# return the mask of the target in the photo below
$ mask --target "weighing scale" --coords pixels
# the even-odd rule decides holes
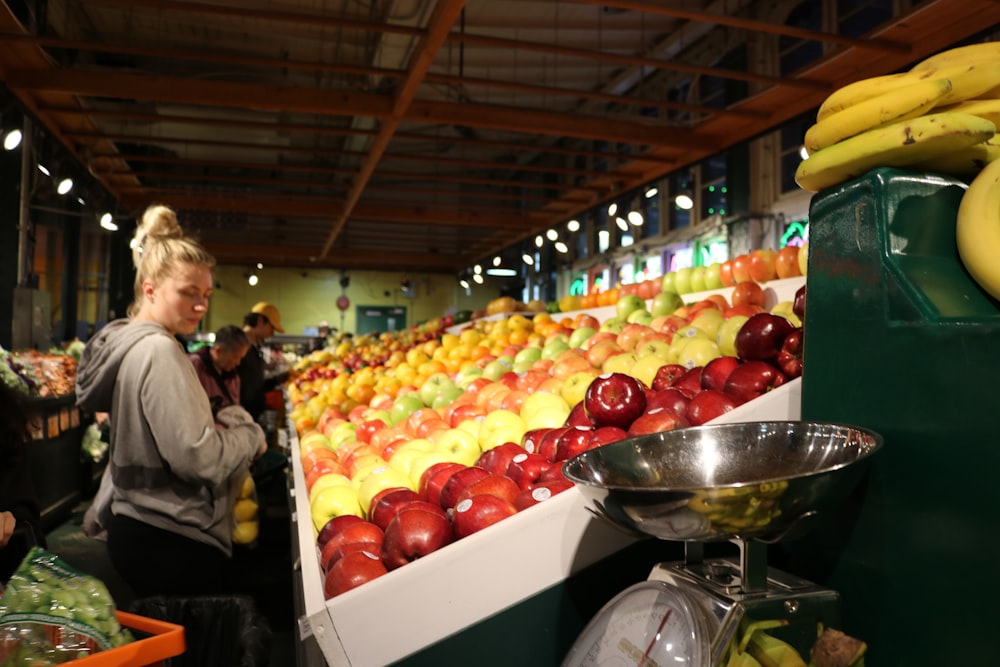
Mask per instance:
[[[833,591],[767,566],[767,544],[800,537],[820,514],[845,500],[860,479],[870,456],[883,445],[879,434],[851,426],[814,422],[789,421],[740,423],[693,427],[627,439],[588,451],[566,462],[563,470],[591,503],[590,510],[620,526],[643,535],[685,542],[683,562],[655,564],[647,580],[628,587],[607,603],[582,631],[563,662],[564,667],[635,665],[685,665],[713,667],[727,663],[733,643],[739,641],[748,622],[775,621],[786,625],[768,632],[795,646],[805,661],[817,635],[817,623],[835,627],[839,624],[839,595]],[[738,556],[705,558],[705,543],[734,542],[739,548]]]

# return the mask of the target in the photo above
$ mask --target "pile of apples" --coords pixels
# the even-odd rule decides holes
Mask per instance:
[[[729,299],[716,294],[688,306],[673,292],[664,292],[649,301],[621,296],[614,316],[602,323],[584,313],[558,323],[542,315],[534,322],[517,314],[499,322],[474,324],[442,345],[423,341],[408,350],[394,350],[399,364],[356,371],[374,385],[404,376],[394,398],[384,392],[356,402],[346,413],[329,404],[308,428],[299,429],[299,448],[326,598],[338,595],[556,495],[573,486],[562,474],[562,462],[584,451],[622,438],[705,423],[801,374],[804,285],[793,300],[764,309],[764,290],[752,280],[736,284]],[[323,394],[305,397],[300,388],[298,410]],[[452,371],[443,364],[457,350]],[[464,358],[465,350],[480,350],[473,358]],[[310,384],[326,382],[317,374]],[[328,382],[346,379],[343,373]]]

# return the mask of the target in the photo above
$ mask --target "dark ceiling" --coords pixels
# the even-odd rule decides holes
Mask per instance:
[[[860,36],[789,27],[771,3],[746,0],[602,0],[375,0],[197,1],[145,0],[8,1],[0,7],[0,79],[50,136],[55,138],[113,194],[122,216],[133,216],[154,201],[171,205],[222,263],[455,272],[594,206],[761,133],[817,106],[832,89],[852,80],[895,70],[1000,23],[1000,3],[989,0],[926,0]],[[694,89],[721,81],[741,95],[728,107],[698,106],[671,93],[688,82]],[[808,67],[781,77],[778,63],[757,54],[813,44],[823,55]],[[726,66],[719,56],[746,42],[751,66]],[[871,2],[870,6],[898,6],[905,3]]]

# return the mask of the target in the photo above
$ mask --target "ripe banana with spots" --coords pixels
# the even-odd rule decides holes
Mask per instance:
[[[850,137],[889,123],[918,117],[930,110],[944,97],[952,91],[952,82],[946,78],[916,81],[887,93],[876,96],[829,115],[810,127],[805,134],[804,141],[807,151],[813,153]]]
[[[936,156],[926,161],[915,163],[908,167],[913,170],[945,174],[961,178],[968,178],[976,176],[986,165],[1000,158],[1000,144],[995,138],[988,141],[955,151]]]
[[[914,81],[915,76],[908,72],[872,77],[859,80],[841,87],[832,93],[821,105],[817,113],[817,122],[821,121],[838,112],[878,96],[890,93],[900,88],[911,85]]]
[[[961,112],[946,112],[925,115],[912,119],[895,122],[859,134],[834,144],[814,153],[800,163],[795,175],[796,182],[805,190],[818,191],[860,176],[878,166],[904,167],[926,161],[937,156],[987,141],[995,134],[996,126],[990,121]]]
[[[910,72],[923,72],[944,65],[951,65],[960,63],[993,62],[1000,62],[1000,42],[984,42],[950,49],[926,58],[912,68]]]
[[[947,107],[943,107],[940,111],[956,111],[973,115],[989,120],[995,124],[1000,126],[1000,99],[971,99]]]
[[[993,297],[1000,299],[1000,213],[1000,160],[995,160],[987,165],[972,181],[961,199],[957,215],[956,230],[956,240],[960,258],[966,269],[979,286]]]
[[[992,62],[958,63],[950,65],[943,65],[913,73],[923,80],[945,78],[951,80],[952,90],[939,99],[936,106],[942,107],[975,98],[1000,85],[1000,60]]]

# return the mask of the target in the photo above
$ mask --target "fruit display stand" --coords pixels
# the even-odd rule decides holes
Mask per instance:
[[[664,556],[665,542],[640,540],[592,514],[575,487],[379,578],[326,601],[309,512],[305,484],[296,437],[292,436],[292,447],[294,520],[300,568],[302,600],[299,623],[302,642],[317,646],[328,665],[434,665],[467,663],[474,654],[476,664],[557,664],[588,619],[620,587],[646,576],[649,566]],[[801,381],[796,379],[724,415],[711,423],[799,418]]]
[[[31,427],[32,441],[28,449],[29,466],[39,502],[43,527],[52,527],[68,514],[81,497],[81,445],[85,426],[82,422],[80,411],[75,405],[75,394],[61,396],[31,399],[29,406],[36,418]]]
[[[886,451],[873,462],[867,484],[856,493],[840,521],[831,521],[787,549],[782,568],[839,590],[843,603],[844,631],[869,643],[869,664],[970,665],[992,663],[996,614],[988,583],[1000,545],[997,529],[1000,501],[995,485],[1000,462],[996,384],[1000,371],[1000,308],[964,271],[955,242],[956,215],[966,184],[950,178],[880,168],[863,177],[814,196],[810,214],[809,289],[802,401],[802,418],[853,423],[882,433]]]

